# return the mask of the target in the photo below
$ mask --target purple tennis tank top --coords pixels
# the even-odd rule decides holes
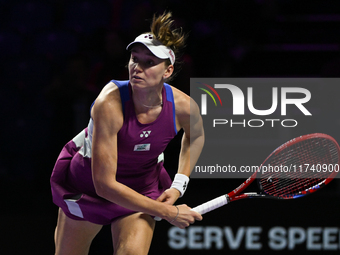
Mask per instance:
[[[158,162],[159,156],[165,149],[168,144],[174,137],[177,133],[175,118],[175,107],[172,89],[169,84],[164,84],[162,92],[163,106],[161,112],[155,121],[147,124],[143,124],[139,122],[136,116],[132,96],[132,90],[129,81],[120,81],[112,80],[118,87],[120,91],[124,116],[124,122],[122,127],[118,134],[118,162],[116,176],[117,181],[121,182],[137,191],[142,193],[159,181],[159,167]]]

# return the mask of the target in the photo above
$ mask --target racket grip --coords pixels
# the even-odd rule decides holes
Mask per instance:
[[[228,202],[228,200],[226,195],[223,195],[200,205],[191,209],[192,210],[201,214],[204,214],[220,207],[227,204]]]
[[[201,215],[206,213],[223,206],[227,204],[228,202],[227,196],[225,195],[223,195],[200,205],[191,209],[193,211],[200,213]],[[163,220],[159,217],[155,216],[154,219],[154,220],[159,221]]]

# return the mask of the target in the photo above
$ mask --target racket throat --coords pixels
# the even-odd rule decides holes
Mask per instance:
[[[230,197],[228,202],[234,201],[247,198],[256,198],[267,197],[269,198],[270,196],[265,195],[265,194],[253,192],[249,192],[249,193],[240,194],[240,195],[234,197]]]

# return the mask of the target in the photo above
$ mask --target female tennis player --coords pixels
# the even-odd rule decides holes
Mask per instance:
[[[174,74],[174,67],[177,51],[184,46],[185,35],[179,30],[171,28],[173,21],[169,12],[153,19],[151,26],[151,32],[140,35],[126,48],[132,53],[128,65],[129,81],[119,81],[113,80],[105,86],[91,107],[91,117],[87,128],[65,145],[58,158],[51,177],[51,186],[54,203],[60,207],[55,236],[56,254],[88,254],[91,242],[104,225],[111,224],[114,254],[148,254],[155,225],[155,216],[166,220],[177,227],[184,228],[198,220],[202,220],[202,216],[185,205],[173,206],[177,199],[183,195],[189,181],[190,170],[190,162],[196,162],[203,147],[204,137],[202,122],[197,105],[184,93],[166,83]],[[179,158],[178,172],[172,182],[163,166],[162,152],[180,129],[184,130]]]

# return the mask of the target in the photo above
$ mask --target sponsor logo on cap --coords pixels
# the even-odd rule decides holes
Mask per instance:
[[[175,57],[172,50],[169,50],[169,54],[171,57],[172,62],[174,63],[175,61]]]

